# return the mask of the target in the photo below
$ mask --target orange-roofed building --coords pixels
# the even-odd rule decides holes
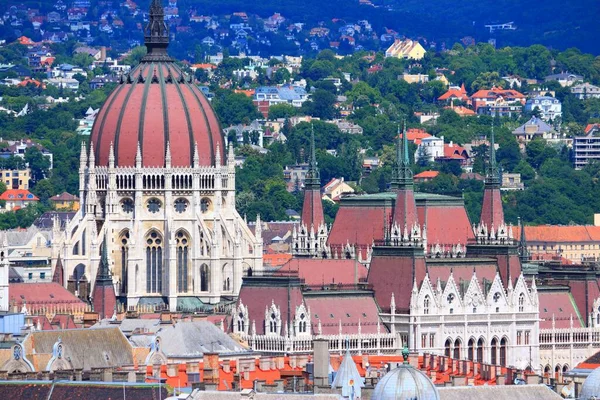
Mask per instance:
[[[520,102],[523,106],[527,100],[524,95],[517,91],[512,89],[503,89],[498,87],[494,87],[491,89],[481,89],[470,96],[472,106],[477,113],[478,108],[493,105],[499,102],[508,103]]]
[[[293,254],[287,253],[275,253],[271,254],[263,254],[263,265],[266,267],[279,267],[284,265],[291,260]]]
[[[36,43],[34,41],[29,38],[25,36],[22,36],[17,39],[17,40],[19,44],[27,46],[32,46]]]
[[[600,259],[600,226],[584,225],[571,226],[551,225],[542,225],[538,226],[525,226],[525,233],[528,249],[533,258],[541,258],[543,254],[549,254],[558,257],[554,261],[560,260],[562,265],[568,263],[564,259],[576,264],[580,264],[583,260],[590,259],[596,260]],[[520,233],[520,228],[516,228],[516,238]]]
[[[235,88],[234,93],[240,93],[246,95],[246,96],[251,98],[253,97],[255,93],[255,89],[236,89]]]
[[[455,100],[467,102],[469,101],[469,97],[466,91],[464,84],[462,84],[460,88],[458,87],[450,87],[449,90],[438,98],[439,101],[444,101],[449,102]]]
[[[17,85],[23,87],[24,87],[31,84],[39,88],[40,87],[43,89],[47,88],[45,87],[47,86],[43,83],[37,80],[29,78],[26,78]]]
[[[0,195],[0,200],[4,200],[5,204],[1,211],[3,212],[10,211],[15,211],[28,205],[39,201],[39,199],[33,194],[27,190],[21,189],[9,189]]]
[[[411,128],[407,130],[407,139],[409,142],[413,142],[414,144],[418,146],[422,141],[424,139],[432,137],[432,135],[428,133],[423,129],[417,128]],[[403,135],[404,134],[400,133],[400,139],[402,139]]]
[[[413,176],[416,183],[422,183],[430,181],[437,177],[439,175],[439,171],[424,171],[420,173]]]
[[[443,108],[447,109],[451,109],[461,117],[471,116],[475,116],[476,112],[473,110],[463,106],[448,106]]]
[[[192,70],[201,69],[208,71],[211,71],[217,68],[217,66],[213,64],[207,63],[197,63],[199,64],[194,64],[191,66]]]

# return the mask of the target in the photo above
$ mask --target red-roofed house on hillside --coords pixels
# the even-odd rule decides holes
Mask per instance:
[[[428,138],[432,137],[432,135],[428,133],[423,129],[419,128],[411,128],[406,131],[407,133],[407,138],[409,142],[413,142],[416,146],[417,145],[421,144],[422,140]],[[403,133],[399,133],[401,134],[399,135],[402,140],[403,137]]]
[[[432,180],[438,176],[439,175],[439,171],[424,171],[420,173],[415,175],[414,176],[415,183],[424,183]]]
[[[39,198],[27,190],[21,189],[9,189],[0,195],[0,200],[5,201],[5,205],[0,211],[4,212],[9,211],[15,211],[21,208],[23,208],[31,204],[38,202]]]
[[[450,142],[449,144],[444,144],[444,155],[435,159],[436,161],[441,162],[454,161],[458,161],[463,168],[471,164],[471,160],[465,148],[454,143]]]
[[[491,89],[481,89],[470,96],[472,108],[477,112],[480,107],[485,107],[498,104],[500,102],[509,104],[510,103],[519,103],[523,106],[526,101],[526,97],[518,91],[511,89],[505,89],[494,87]]]
[[[455,86],[449,88],[447,92],[442,95],[438,98],[438,101],[451,102],[456,101],[469,102],[469,97],[466,91],[464,84],[462,84],[460,88]]]

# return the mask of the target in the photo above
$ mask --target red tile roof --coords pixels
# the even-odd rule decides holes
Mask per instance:
[[[449,89],[449,90],[438,98],[438,100],[443,101],[445,101],[454,98],[464,101],[467,101],[469,98],[463,83],[460,89],[454,88]]]
[[[468,158],[468,154],[465,148],[456,144],[451,143],[449,144],[444,144],[444,156],[445,158],[449,158],[463,160],[467,158]]]
[[[361,247],[371,246],[375,240],[382,240],[384,233],[384,217],[387,217],[388,225],[391,218],[391,207],[384,211],[384,207],[380,206],[359,207],[347,206],[342,205],[338,211],[336,218],[330,232],[328,239],[328,244],[335,246],[344,246],[349,242],[356,243]]]
[[[571,328],[570,321],[572,315],[574,327],[583,327],[582,322],[579,318],[579,313],[574,300],[570,293],[566,291],[556,292],[538,292],[539,300],[540,329],[547,329],[552,328],[552,320],[554,316],[555,327],[560,329],[565,328]]]
[[[21,189],[9,189],[0,195],[0,200],[11,201],[17,200],[26,201],[39,201],[39,199],[33,194],[27,190]]]
[[[417,128],[412,128],[407,130],[407,140],[413,142],[417,145],[419,145],[423,139],[431,137],[432,135],[426,132],[425,130]],[[402,138],[403,134],[398,135]]]
[[[459,205],[453,206],[430,206],[418,207],[419,220],[421,224],[426,223],[427,229],[427,237],[429,245],[438,243],[450,245],[459,243],[464,246],[468,240],[474,239],[474,236],[471,223],[464,207]]]
[[[49,199],[51,201],[79,201],[78,197],[67,192],[63,192],[63,193],[54,196]]]
[[[422,172],[415,175],[414,174],[414,179],[418,180],[419,179],[432,179],[438,176],[439,175],[439,171],[422,171]]]
[[[526,97],[519,92],[515,90],[509,89],[505,89],[494,87],[491,89],[481,89],[471,95],[471,99],[480,98],[491,98],[493,99],[501,96],[506,98],[523,99]]]
[[[14,302],[19,308],[26,302],[27,306],[38,305],[82,305],[86,304],[59,284],[52,282],[46,283],[9,283],[10,300]]]
[[[473,116],[477,113],[473,110],[463,106],[449,106],[443,108],[447,109],[451,109],[452,110],[460,116]]]
[[[485,223],[489,229],[493,226],[497,229],[501,224],[505,222],[503,211],[503,208],[500,190],[497,188],[487,188],[484,190],[484,194],[480,218],[480,222]]]
[[[289,262],[292,257],[292,255],[288,253],[274,253],[270,254],[263,254],[263,263],[265,266],[276,267],[282,266]]]
[[[288,320],[287,306],[288,304],[288,287],[251,286],[243,285],[240,291],[239,299],[244,305],[248,307],[250,325],[254,320],[256,328],[256,334],[261,335],[267,333],[265,327],[265,309],[274,304],[280,308],[281,314],[282,328],[281,332],[283,333],[283,326]],[[292,314],[289,320],[293,320],[296,307],[302,305],[303,297],[299,287],[289,287],[290,310]]]
[[[362,279],[366,279],[368,270],[365,265],[350,259],[321,259],[299,258],[293,258],[282,267],[279,271],[298,271],[299,277],[304,279],[307,285],[319,285],[333,283],[352,284]],[[365,253],[362,257],[366,257]]]
[[[318,332],[318,324],[320,320],[323,334],[328,335],[338,334],[339,330],[340,320],[342,327],[342,334],[354,334],[358,333],[358,326],[360,322],[362,333],[377,333],[377,322],[379,321],[378,308],[373,297],[369,294],[360,296],[356,295],[348,296],[336,294],[335,296],[318,296],[305,298],[306,305],[310,308],[312,326],[313,332]]]
[[[581,225],[573,226],[549,225],[541,225],[539,226],[526,226],[525,229],[526,238],[528,242],[564,243],[565,242],[585,242],[600,241],[600,226]],[[515,237],[520,237],[520,229],[518,226],[516,229]]]

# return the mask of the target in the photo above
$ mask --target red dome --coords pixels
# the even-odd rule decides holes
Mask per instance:
[[[167,142],[170,143],[172,167],[188,167],[193,165],[194,146],[197,142],[200,165],[214,165],[217,144],[222,157],[224,148],[222,133],[218,120],[210,104],[198,87],[188,81],[180,69],[173,62],[161,60],[154,61],[149,57],[137,67],[113,90],[99,112],[93,127],[91,137],[95,152],[96,165],[108,166],[110,146],[113,142],[116,166],[134,166],[138,141],[142,155],[142,166],[147,167],[164,167]]]

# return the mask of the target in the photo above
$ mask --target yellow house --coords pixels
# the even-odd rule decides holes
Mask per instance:
[[[423,47],[418,41],[414,41],[409,39],[404,40],[396,39],[394,43],[386,50],[385,56],[388,57],[404,58],[416,60],[419,60],[423,58],[426,52],[426,51]]]
[[[1,175],[2,183],[3,181],[8,189],[14,189],[29,190],[29,183],[31,176],[30,169],[24,169],[22,170],[1,170]]]
[[[75,211],[79,210],[80,206],[79,198],[64,191],[62,194],[51,197],[49,200],[54,206],[55,210],[66,210]]]

